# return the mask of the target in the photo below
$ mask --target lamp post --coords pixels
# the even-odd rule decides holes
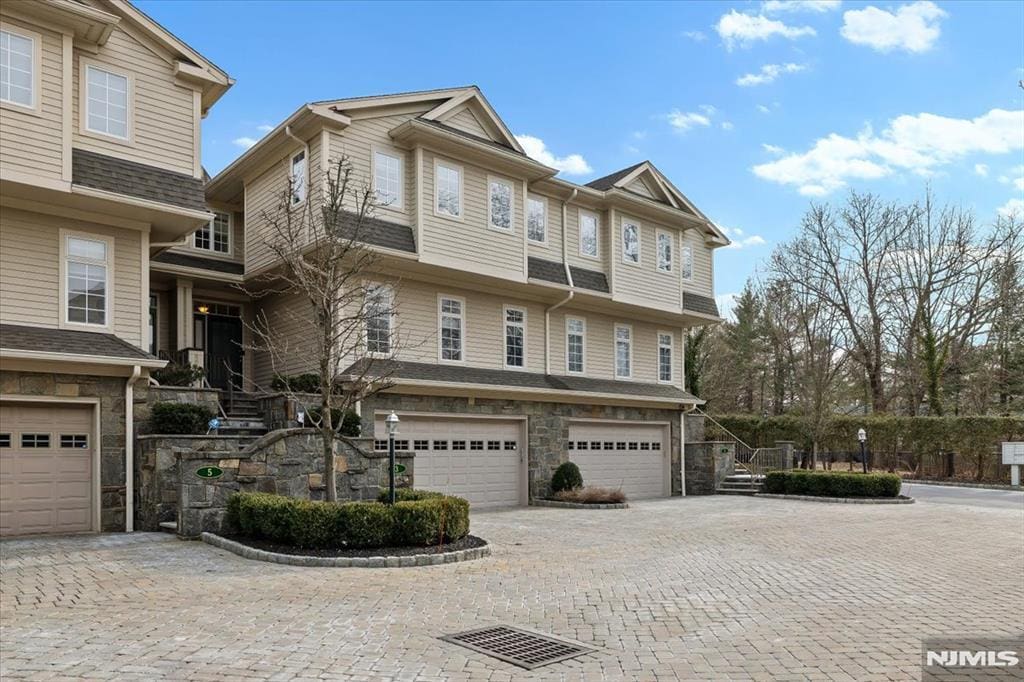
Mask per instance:
[[[862,468],[864,474],[868,473],[868,469],[866,453],[866,445],[867,435],[864,428],[859,428],[857,436],[860,443],[860,448],[862,463]]]
[[[395,482],[396,457],[395,456],[395,436],[400,421],[394,410],[385,420],[388,436],[389,468],[389,504],[393,505],[396,499]]]

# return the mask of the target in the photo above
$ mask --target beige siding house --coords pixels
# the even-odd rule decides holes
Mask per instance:
[[[230,257],[244,267],[244,281],[271,271],[278,265],[268,244],[274,238],[269,225],[295,172],[309,187],[305,198],[315,210],[324,190],[327,170],[344,157],[352,164],[356,178],[376,191],[379,199],[366,240],[380,255],[374,281],[393,290],[395,314],[390,326],[398,350],[374,362],[387,367],[392,387],[360,405],[364,431],[384,447],[382,418],[394,410],[401,420],[398,446],[414,454],[413,485],[465,495],[476,506],[523,504],[545,492],[554,467],[566,460],[578,462],[588,483],[623,488],[633,499],[682,493],[683,414],[701,401],[685,391],[683,357],[686,328],[719,322],[712,284],[713,252],[729,241],[652,163],[644,162],[581,186],[559,179],[555,171],[528,157],[476,86],[450,89],[309,103],[302,107],[206,185],[207,203],[232,212],[234,230],[242,224],[244,245]],[[249,358],[240,388],[251,391],[268,390],[276,376],[314,371],[308,355],[299,351],[308,329],[295,314],[303,302],[293,295],[277,294],[239,304],[238,315],[266,317],[275,333],[297,351],[278,363],[256,352]],[[210,301],[228,302],[228,289],[223,287]]]
[[[166,361],[155,357],[159,319],[154,317],[150,284],[172,244],[182,243],[212,218],[204,197],[200,149],[201,119],[232,83],[228,75],[124,0],[40,0],[0,3],[0,30],[6,67],[0,74],[0,535],[132,529],[133,485],[132,406],[135,388]],[[239,217],[236,243],[242,234]]]

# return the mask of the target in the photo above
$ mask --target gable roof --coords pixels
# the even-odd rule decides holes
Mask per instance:
[[[621,180],[638,168],[649,162],[643,161],[632,166],[620,170],[587,183],[586,186],[599,190],[604,191],[613,187]]]

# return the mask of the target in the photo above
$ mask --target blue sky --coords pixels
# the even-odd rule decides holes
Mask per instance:
[[[791,236],[810,201],[841,201],[850,187],[908,200],[920,196],[929,181],[940,200],[973,207],[984,221],[993,220],[999,210],[1024,209],[1024,91],[1016,83],[1024,77],[1024,2],[859,2],[495,3],[198,2],[141,0],[139,6],[238,80],[204,122],[203,163],[215,174],[269,128],[308,101],[477,83],[515,134],[532,136],[528,150],[564,168],[563,177],[581,183],[648,158],[737,242],[716,256],[716,292],[724,299],[738,291],[775,245]]]

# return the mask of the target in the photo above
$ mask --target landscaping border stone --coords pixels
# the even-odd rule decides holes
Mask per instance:
[[[540,499],[536,498],[531,501],[531,506],[559,508],[584,509],[624,509],[629,508],[628,503],[594,503],[592,504],[554,500]]]
[[[959,481],[955,481],[924,479],[920,479],[902,478],[903,484],[914,484],[969,488],[1015,491],[1021,491],[1024,487],[1015,487],[1009,484],[997,483],[979,483]]]
[[[491,555],[491,548],[489,544],[480,547],[445,553],[438,553],[396,556],[356,557],[328,557],[293,555],[271,552],[255,548],[210,532],[202,532],[200,538],[203,542],[228,551],[248,559],[303,567],[374,568],[387,568],[433,566],[466,561],[482,558]]]
[[[765,493],[757,493],[755,496],[759,498],[780,499],[796,500],[829,503],[868,504],[910,504],[916,501],[914,498],[901,495],[894,498],[845,498],[818,496],[777,494]]]

